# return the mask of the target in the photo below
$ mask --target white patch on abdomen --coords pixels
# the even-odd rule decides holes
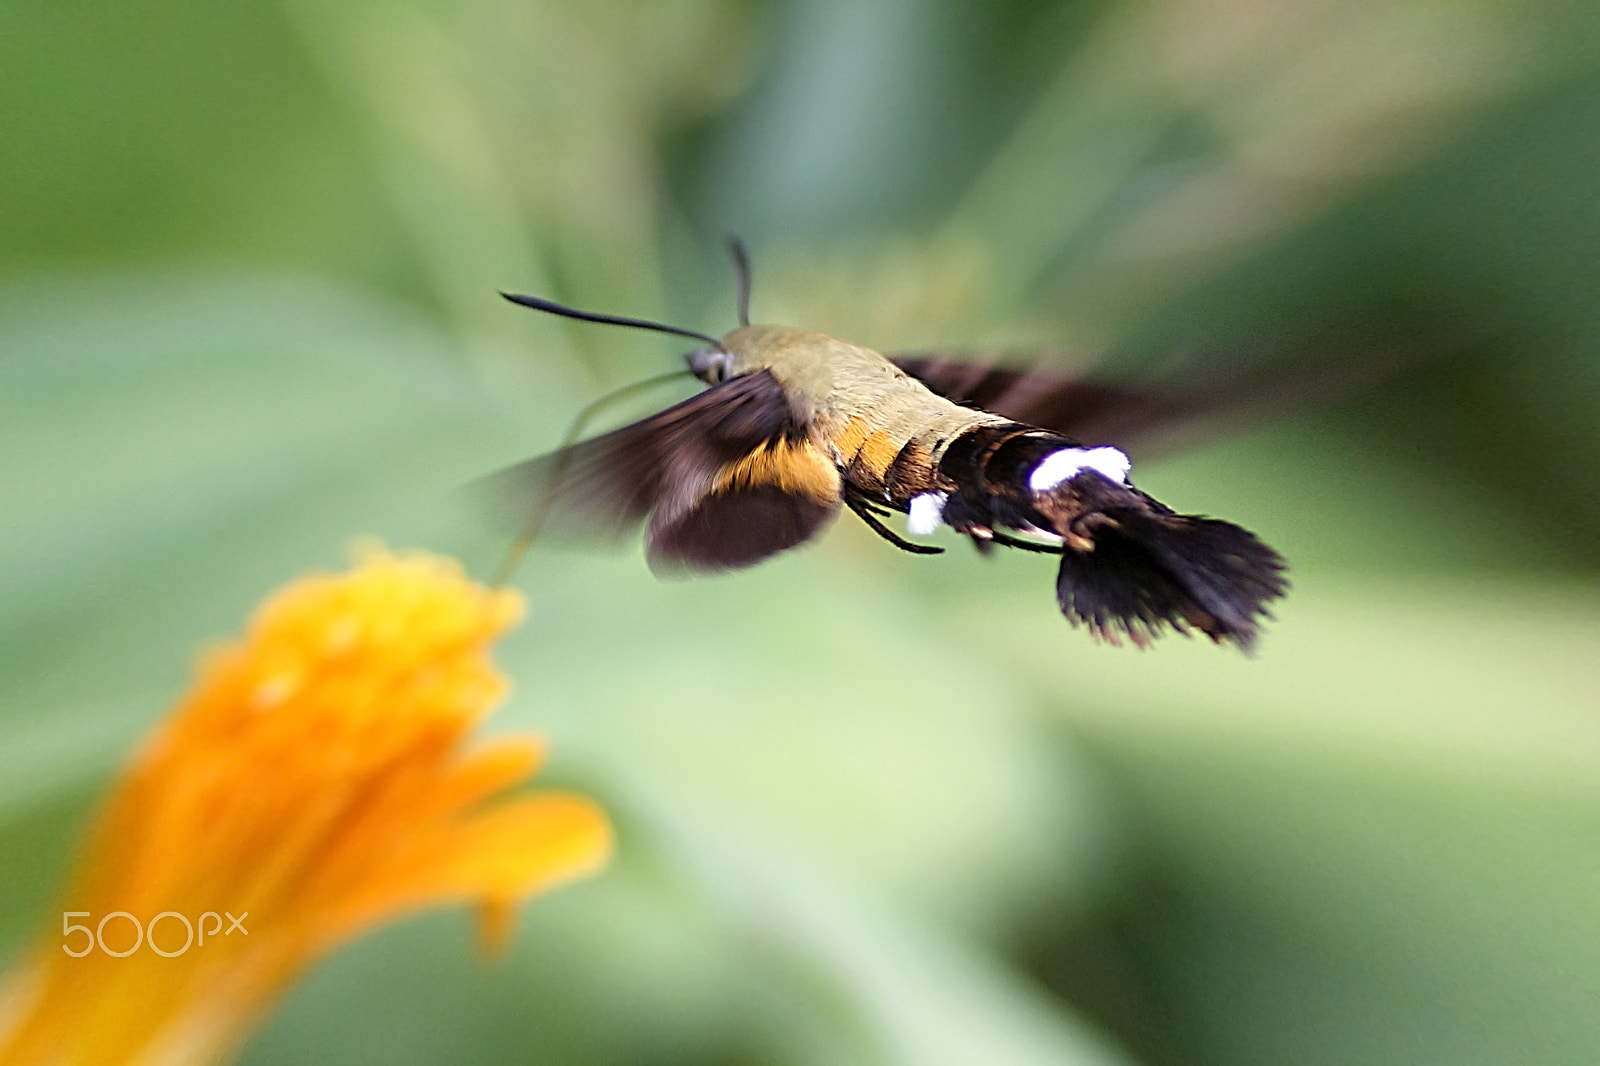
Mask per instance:
[[[1064,448],[1048,455],[1036,465],[1029,478],[1029,488],[1036,493],[1045,493],[1087,469],[1094,470],[1117,484],[1124,484],[1132,464],[1124,453],[1115,447],[1103,446],[1088,449],[1078,448]]]
[[[947,494],[942,492],[929,492],[917,495],[910,500],[906,529],[913,535],[924,536],[933,533],[941,522]]]

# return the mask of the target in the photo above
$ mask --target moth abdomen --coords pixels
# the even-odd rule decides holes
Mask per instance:
[[[1069,619],[1114,642],[1125,635],[1141,646],[1168,626],[1179,631],[1197,629],[1218,641],[1229,640],[1248,650],[1262,618],[1269,616],[1264,604],[1286,591],[1281,557],[1244,528],[1215,519],[1176,513],[1128,482],[1129,461],[1121,451],[1111,446],[1085,447],[1058,434],[1016,423],[978,425],[950,442],[937,463],[939,490],[923,492],[908,501],[911,531],[924,534],[941,522],[973,537],[981,547],[994,542],[1019,548],[1059,545],[1058,604]],[[1019,542],[1000,531],[1017,531],[1033,539]]]
[[[1038,509],[1031,477],[1051,455],[1075,448],[1075,443],[1054,433],[1018,423],[992,422],[974,427],[951,440],[939,455],[936,481],[942,491],[912,500],[913,513],[928,513],[937,505],[939,519],[959,531],[981,539],[989,537],[997,528],[1059,536],[1050,519]]]

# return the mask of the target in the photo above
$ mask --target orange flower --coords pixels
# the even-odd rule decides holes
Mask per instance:
[[[487,657],[487,644],[520,617],[517,594],[473,585],[447,559],[370,551],[348,575],[313,575],[291,584],[261,606],[244,641],[206,655],[192,693],[146,740],[99,813],[63,904],[62,925],[0,993],[0,1063],[212,1062],[233,1049],[251,1023],[298,972],[345,939],[403,913],[451,900],[478,902],[485,941],[504,942],[515,902],[534,892],[598,869],[610,850],[610,829],[602,812],[584,797],[548,793],[489,800],[533,772],[543,752],[535,740],[507,739],[462,752],[468,733],[508,688]]]

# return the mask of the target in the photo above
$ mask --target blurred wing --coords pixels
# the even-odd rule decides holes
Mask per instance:
[[[934,392],[958,404],[973,407],[1020,422],[1050,430],[1081,441],[1101,440],[1092,427],[1116,420],[1117,412],[1130,412],[1146,401],[1135,393],[1123,389],[1072,378],[1047,371],[965,361],[951,356],[916,353],[890,357],[897,367],[916,378]]]
[[[681,569],[702,572],[718,572],[749,566],[773,554],[802,544],[837,516],[842,502],[840,475],[835,465],[808,442],[779,439],[764,445],[719,471],[712,488],[684,506],[660,507],[653,513],[647,535],[647,552],[652,568],[659,573]]]
[[[1111,443],[1146,457],[1201,438],[1218,436],[1247,424],[1326,406],[1420,365],[1432,352],[1393,344],[1352,344],[1242,360],[1191,361],[1144,371],[1138,377],[1118,382],[1090,381],[1045,369],[1024,369],[987,360],[969,361],[954,353],[908,353],[890,356],[896,365],[935,392],[955,402],[1056,432],[1085,444]]]
[[[767,370],[732,378],[645,420],[489,475],[473,487],[511,526],[527,536],[547,532],[566,539],[616,540],[628,535],[649,516],[652,563],[680,563],[691,568],[713,570],[745,565],[804,540],[822,524],[801,501],[789,500],[777,475],[763,482],[729,476],[755,456],[783,450],[802,433],[780,385]]]

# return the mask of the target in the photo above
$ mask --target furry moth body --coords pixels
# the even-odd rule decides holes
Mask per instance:
[[[886,539],[906,550],[931,554],[942,549],[908,542],[882,525],[881,515],[902,511],[914,536],[946,524],[984,549],[997,545],[1060,554],[1056,600],[1068,619],[1115,643],[1124,634],[1141,645],[1170,626],[1250,649],[1269,601],[1285,593],[1284,561],[1253,534],[1229,522],[1176,513],[1131,485],[1127,457],[1111,444],[1075,440],[1068,416],[1047,427],[1011,419],[999,397],[994,412],[956,403],[984,379],[984,369],[914,358],[897,363],[869,349],[808,330],[746,324],[718,339],[649,322],[578,312],[529,296],[508,299],[557,314],[687,334],[708,343],[688,356],[690,368],[710,388],[650,418],[495,474],[498,497],[518,500],[523,524],[544,522],[584,535],[629,532],[643,521],[651,566],[713,572],[741,568],[803,543],[825,528],[846,505]],[[740,319],[747,323],[747,270],[736,247],[741,272]]]

